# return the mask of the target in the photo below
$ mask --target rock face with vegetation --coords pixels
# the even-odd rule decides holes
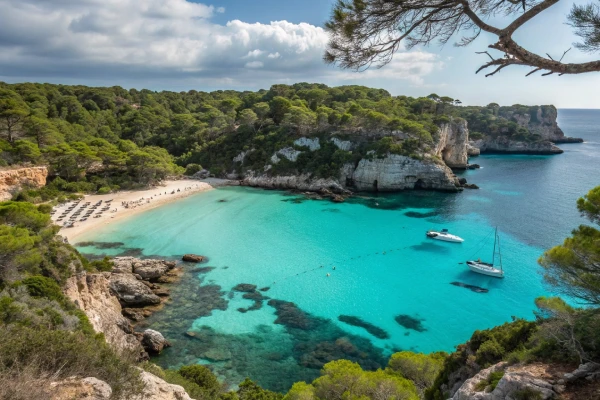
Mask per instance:
[[[471,131],[470,144],[473,148],[479,149],[481,153],[534,154],[541,154],[546,155],[563,153],[561,149],[557,147],[554,143],[573,143],[582,142],[582,139],[566,137],[557,123],[557,109],[552,105],[532,106],[515,105],[507,107],[502,107],[495,103],[491,103],[485,107],[458,107],[453,110],[454,115],[459,115],[467,120]]]
[[[25,168],[5,169],[0,170],[0,201],[10,200],[14,194],[25,188],[40,188],[46,185],[46,180],[48,172],[47,167],[29,167]]]
[[[127,351],[139,354],[143,351],[139,341],[134,334],[130,322],[121,314],[121,306],[117,297],[112,294],[109,288],[109,272],[93,274],[83,272],[68,279],[63,290],[66,296],[80,309],[85,313],[96,332],[103,333],[107,342],[119,351]]]

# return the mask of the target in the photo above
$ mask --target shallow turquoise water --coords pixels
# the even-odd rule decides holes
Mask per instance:
[[[187,252],[208,255],[213,271],[197,274],[190,265],[181,285],[173,289],[172,303],[144,324],[162,331],[175,345],[157,360],[165,367],[192,362],[209,363],[222,378],[233,384],[248,376],[273,389],[284,390],[294,381],[316,376],[318,368],[305,359],[307,352],[323,361],[343,347],[335,338],[344,337],[358,349],[355,357],[381,364],[381,357],[401,348],[425,352],[451,349],[471,336],[474,330],[495,326],[516,317],[533,318],[533,298],[546,294],[536,260],[544,249],[559,243],[581,220],[575,209],[575,199],[600,182],[598,170],[600,138],[594,121],[600,121],[600,113],[582,116],[560,110],[561,125],[568,135],[585,137],[588,143],[564,146],[566,153],[558,156],[483,156],[473,160],[484,168],[464,173],[470,182],[477,183],[482,189],[455,194],[416,192],[356,198],[342,204],[308,200],[282,192],[237,187],[219,188],[142,214],[88,235],[87,240],[125,243],[126,248],[140,248],[144,256],[178,257]],[[275,308],[264,302],[261,309],[243,313],[237,310],[254,304],[230,289],[241,282],[271,288],[263,294],[273,299],[289,301],[319,321],[318,328],[297,331],[287,325],[275,325]],[[492,251],[494,226],[499,226],[506,279],[500,280],[471,273],[462,262],[473,257],[489,258]],[[338,322],[338,315],[354,315],[388,332],[389,338],[379,340],[361,328]],[[466,239],[462,245],[425,239],[425,230],[446,228]],[[422,331],[407,329],[395,321],[397,315],[407,315],[422,322]],[[457,281],[489,289],[489,293],[478,293],[449,284]],[[86,247],[81,252],[117,254],[125,248],[103,250]],[[205,303],[226,302],[226,310],[206,308]],[[336,343],[324,352],[322,343]],[[209,294],[211,284],[221,286]],[[191,330],[196,338],[184,335]]]

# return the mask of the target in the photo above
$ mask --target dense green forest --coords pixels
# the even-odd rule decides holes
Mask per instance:
[[[0,166],[31,164],[49,164],[51,184],[43,190],[24,192],[22,198],[44,200],[54,197],[60,192],[106,192],[154,183],[170,175],[191,174],[205,167],[218,177],[230,172],[262,171],[276,150],[286,147],[302,148],[292,143],[303,136],[321,137],[321,148],[316,152],[301,154],[294,164],[284,159],[270,170],[269,174],[308,173],[321,177],[335,177],[344,163],[357,161],[364,157],[383,156],[388,153],[401,154],[419,159],[426,155],[435,141],[439,126],[453,118],[465,117],[468,121],[475,137],[485,134],[500,134],[536,140],[526,129],[503,117],[502,108],[494,104],[484,107],[462,107],[459,100],[433,95],[419,98],[392,96],[385,90],[356,86],[328,87],[322,84],[273,85],[270,89],[255,92],[219,91],[208,93],[193,90],[179,93],[144,90],[27,83],[19,84],[0,84]],[[352,151],[341,150],[330,141],[330,137],[352,138],[356,145]],[[247,151],[243,164],[232,160],[243,151]],[[528,113],[528,107],[515,105]]]

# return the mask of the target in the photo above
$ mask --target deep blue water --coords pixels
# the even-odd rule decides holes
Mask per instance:
[[[188,252],[208,255],[210,271],[187,265],[183,281],[172,288],[172,302],[139,326],[159,329],[174,345],[156,360],[165,367],[194,363],[209,364],[222,379],[235,385],[247,375],[270,389],[285,390],[295,381],[314,378],[323,362],[342,357],[359,361],[366,369],[382,366],[391,352],[401,349],[427,352],[452,349],[469,338],[474,330],[491,327],[518,317],[533,318],[534,298],[547,293],[536,261],[544,249],[560,243],[583,220],[576,211],[575,200],[600,182],[600,110],[559,110],[559,124],[568,136],[583,137],[586,143],[561,145],[566,153],[553,156],[482,156],[473,160],[483,168],[463,173],[466,178],[482,188],[455,194],[416,192],[358,197],[342,204],[310,200],[282,192],[243,188],[223,188],[197,195],[125,220],[90,235],[86,240],[122,242],[148,256],[176,257]],[[470,257],[490,258],[494,226],[499,228],[506,279],[501,280],[470,273],[463,262]],[[428,229],[445,227],[464,238],[464,244],[451,244],[428,240],[423,233]],[[364,329],[337,321],[340,315],[356,316],[388,333],[386,338],[377,338]],[[252,293],[249,300],[231,288],[240,283],[254,284],[269,291]],[[460,282],[488,289],[489,293],[477,293],[449,283]],[[261,301],[258,294],[297,305]],[[86,246],[82,252],[103,252]],[[111,249],[112,255],[125,249]]]

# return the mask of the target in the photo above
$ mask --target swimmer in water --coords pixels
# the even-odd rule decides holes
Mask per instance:
[[[331,275],[328,273],[325,275],[328,277]]]

